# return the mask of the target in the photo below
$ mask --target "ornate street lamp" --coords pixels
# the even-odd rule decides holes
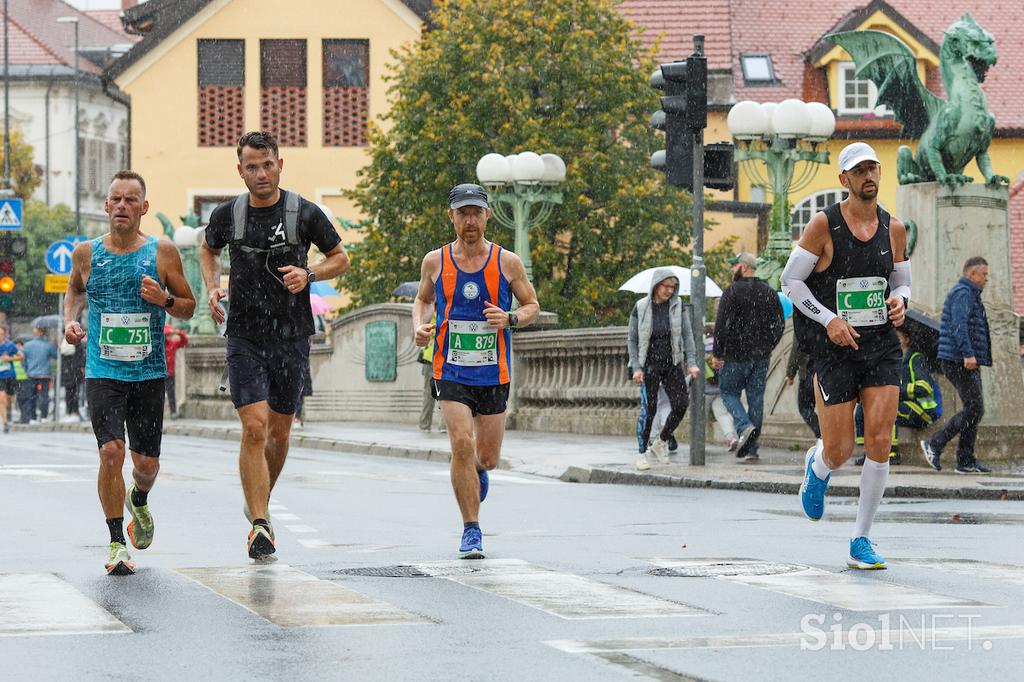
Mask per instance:
[[[733,106],[728,115],[728,128],[736,143],[734,157],[751,182],[768,188],[773,193],[768,243],[761,255],[764,264],[759,270],[759,275],[777,289],[782,270],[792,249],[791,210],[788,195],[807,187],[817,173],[819,165],[829,163],[829,152],[823,147],[835,130],[835,117],[830,108],[822,103],[789,99],[778,104],[743,101]],[[767,177],[756,162],[761,161],[767,170]]]
[[[503,226],[514,230],[515,238],[514,251],[522,259],[528,279],[532,284],[532,261],[529,244],[529,230],[542,224],[551,216],[554,205],[562,203],[562,193],[553,188],[565,180],[566,168],[564,161],[557,155],[548,153],[542,154],[528,151],[505,157],[496,153],[489,153],[480,159],[476,167],[476,174],[481,184],[487,189],[494,218]]]

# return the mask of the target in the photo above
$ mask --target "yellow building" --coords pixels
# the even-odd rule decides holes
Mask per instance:
[[[151,0],[125,11],[123,18],[126,27],[145,36],[106,73],[131,100],[131,165],[147,179],[150,210],[142,225],[150,233],[162,233],[154,213],[163,212],[177,224],[177,218],[192,209],[204,220],[215,205],[246,190],[237,172],[236,141],[245,130],[266,129],[278,136],[284,165],[281,185],[331,209],[336,217],[357,220],[361,217],[341,193],[355,186],[357,171],[367,163],[366,123],[388,110],[384,77],[392,67],[391,51],[418,39],[429,7],[426,0],[349,0],[345,2],[298,0],[284,4],[270,0]],[[355,235],[342,233],[344,242],[352,242]]]
[[[937,3],[930,0],[875,0],[864,3],[850,0],[778,0],[769,4],[760,0],[624,0],[621,11],[643,29],[642,40],[651,46],[658,39],[660,61],[684,59],[693,51],[692,34],[704,34],[709,73],[709,116],[706,142],[730,141],[725,116],[737,101],[778,102],[792,98],[827,103],[836,115],[837,128],[827,146],[833,163],[820,168],[808,186],[788,196],[793,208],[794,237],[815,212],[843,197],[836,162],[839,150],[851,141],[866,141],[874,147],[882,163],[883,176],[879,200],[884,207],[896,210],[896,149],[903,143],[916,149],[916,141],[900,139],[900,126],[884,107],[877,107],[875,84],[856,77],[851,57],[824,37],[834,32],[871,29],[889,32],[904,41],[917,57],[919,76],[936,95],[945,98],[938,58],[944,31],[966,12],[994,36],[999,57],[983,84],[997,127],[990,151],[994,172],[1016,179],[1024,168],[1024,93],[1017,80],[1024,71],[1024,50],[1021,33],[1019,0],[969,0],[959,3]],[[711,193],[719,202],[709,208],[708,219],[718,222],[706,239],[710,244],[730,234],[738,237],[738,248],[752,251],[766,242],[771,195],[741,172],[735,191]],[[978,180],[982,177],[973,161],[964,171]]]

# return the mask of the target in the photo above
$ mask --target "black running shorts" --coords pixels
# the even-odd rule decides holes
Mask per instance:
[[[227,360],[230,390],[233,404],[236,409],[258,402],[267,401],[269,408],[278,414],[294,414],[302,391],[309,360],[309,342],[307,338],[284,341],[270,338],[264,344],[257,344],[245,338],[229,337],[227,341]]]
[[[845,354],[841,357],[826,354],[813,357],[811,361],[824,401],[828,405],[837,405],[857,399],[862,388],[880,386],[899,386],[902,355],[900,346],[887,344],[880,349],[873,351],[868,350],[862,355],[858,353]]]
[[[88,378],[86,382],[87,397],[93,429],[99,448],[113,440],[125,441],[125,431],[127,427],[129,450],[144,456],[159,457],[161,447],[165,391],[163,378],[137,382],[130,382],[101,378]]]
[[[17,382],[16,378],[0,378],[0,391],[12,397],[16,395],[17,391]]]
[[[450,381],[432,379],[433,394],[436,400],[457,402],[467,405],[471,410],[473,416],[503,414],[506,410],[509,393],[509,384],[482,386],[468,385]]]

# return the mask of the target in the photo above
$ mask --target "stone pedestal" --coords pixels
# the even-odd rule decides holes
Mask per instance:
[[[1024,425],[1024,389],[1019,352],[1019,320],[1013,312],[1012,276],[1009,243],[1008,192],[1006,188],[992,189],[980,184],[951,188],[934,182],[899,186],[895,216],[903,221],[914,220],[918,229],[917,243],[911,257],[913,267],[912,306],[939,320],[946,295],[961,276],[964,261],[971,256],[982,256],[989,264],[989,281],[983,295],[991,331],[993,367],[983,370],[985,415],[982,426]]]

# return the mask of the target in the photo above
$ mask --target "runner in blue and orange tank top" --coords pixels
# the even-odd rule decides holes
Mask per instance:
[[[489,484],[487,471],[497,467],[505,425],[505,414],[511,378],[512,330],[532,323],[540,310],[534,290],[519,256],[485,239],[484,233],[491,214],[486,191],[476,184],[461,184],[450,190],[448,215],[455,229],[457,240],[427,254],[422,263],[420,287],[412,310],[416,345],[424,348],[433,338],[433,389],[448,430],[452,450],[451,480],[464,525],[459,555],[468,559],[483,559],[482,536],[478,520],[480,502],[486,497]],[[519,308],[512,312],[513,294],[519,302]],[[437,323],[430,322],[436,302]]]
[[[110,232],[75,246],[65,303],[65,339],[74,346],[87,340],[86,375],[90,415],[100,454],[98,489],[110,536],[110,551],[105,567],[109,575],[133,574],[134,565],[125,545],[122,505],[131,514],[127,531],[135,549],[146,549],[153,540],[154,525],[147,498],[158,474],[163,419],[165,366],[163,338],[165,312],[183,320],[192,317],[196,300],[184,275],[179,254],[173,243],[140,233],[139,224],[148,207],[144,178],[131,171],[120,171],[114,176],[104,206],[109,218]],[[133,483],[126,493],[122,473],[126,427],[133,460]],[[89,305],[89,335],[77,321],[87,301]]]

